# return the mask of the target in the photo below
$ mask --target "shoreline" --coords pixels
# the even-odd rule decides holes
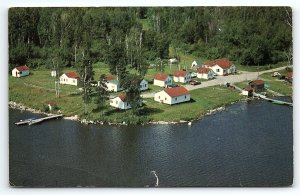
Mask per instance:
[[[134,124],[137,125],[145,125],[150,124],[159,125],[180,124],[186,123],[190,125],[194,122],[203,119],[204,117],[212,115],[222,111],[226,109],[226,106],[235,104],[236,103],[244,100],[245,99],[241,99],[236,101],[228,103],[213,109],[208,110],[203,114],[197,118],[188,121],[184,120],[176,121],[150,121],[146,123],[138,124]],[[93,121],[91,120],[89,121],[85,119],[80,119],[77,114],[73,116],[63,116],[63,119],[68,120],[81,122],[79,123],[87,125],[91,124],[100,125],[106,125],[104,124],[111,125],[116,125],[118,126],[123,125],[121,126],[134,125],[132,124],[128,124],[124,122],[122,123],[113,123],[107,122],[109,123],[105,123],[102,121],[97,121],[99,120]],[[34,109],[19,103],[13,101],[9,101],[9,108],[15,109],[23,111],[28,111],[32,113],[39,114],[43,114],[47,116],[51,116],[55,114],[43,112],[40,110]]]

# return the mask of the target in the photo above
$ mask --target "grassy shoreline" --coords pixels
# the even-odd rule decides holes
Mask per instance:
[[[105,116],[101,116],[99,111],[96,110],[96,105],[93,100],[88,106],[88,115],[83,115],[83,103],[82,98],[77,87],[64,85],[61,86],[61,94],[60,98],[55,98],[54,83],[54,79],[50,75],[50,70],[34,70],[32,75],[22,78],[16,78],[9,76],[9,101],[13,102],[20,103],[28,108],[34,109],[38,111],[44,112],[48,101],[55,101],[60,111],[64,116],[69,117],[77,115],[81,120],[85,119],[88,121],[97,121],[103,123],[112,123],[119,124],[123,123],[130,124],[145,124],[145,123],[162,121],[169,122],[175,122],[196,120],[202,117],[211,110],[227,105],[242,99],[238,92],[224,87],[216,86],[194,90],[190,92],[192,100],[191,102],[183,103],[172,106],[155,102],[152,98],[144,99],[144,107],[139,116],[134,115],[131,110],[124,111],[113,108],[109,106],[109,102],[107,100],[107,108]]]

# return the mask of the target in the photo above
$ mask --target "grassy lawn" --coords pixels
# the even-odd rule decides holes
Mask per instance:
[[[230,103],[238,100],[242,98],[236,90],[232,90],[227,88],[219,87],[209,87],[207,88],[203,88],[191,91],[191,102],[183,103],[175,105],[169,105],[156,102],[152,99],[145,99],[145,104],[146,108],[153,111],[149,115],[150,119],[154,121],[172,121],[189,120],[196,119],[204,115],[208,110],[223,106]]]
[[[137,116],[132,114],[132,110],[124,111],[117,110],[109,106],[109,100],[107,103],[106,115],[100,118],[100,112],[95,110],[96,106],[94,101],[95,97],[92,96],[92,100],[88,107],[88,114],[83,116],[84,108],[82,97],[79,93],[78,86],[61,85],[61,91],[59,99],[55,97],[54,82],[54,78],[50,76],[50,70],[32,70],[30,76],[19,78],[9,76],[9,100],[24,104],[26,106],[43,111],[48,102],[52,101],[56,102],[62,113],[66,116],[71,116],[76,115],[89,120],[99,120],[109,122],[121,122],[134,123],[145,122],[150,120],[155,121],[161,121],[159,120],[169,121],[190,120],[198,118],[211,109],[225,105],[241,98],[236,91],[220,87],[209,87],[191,91],[192,100],[193,101],[172,106],[155,102],[152,98],[144,100],[145,108],[142,115]],[[94,64],[95,76],[99,76],[104,73],[108,73],[108,69],[100,64]],[[163,88],[149,84],[150,90],[145,91],[148,93],[154,91],[159,91]],[[73,69],[63,70],[63,72],[72,71],[76,71]],[[112,93],[112,95],[117,95],[121,92],[117,93]]]
[[[266,73],[259,76],[260,78],[260,79],[264,80],[267,88],[274,91],[288,96],[292,95],[293,92],[292,85],[287,82],[283,80],[279,80],[275,77],[272,77],[273,72],[271,73]],[[247,85],[249,81],[242,81],[244,82],[236,83],[234,84],[238,86],[238,87],[243,88]],[[288,74],[286,70],[280,70],[282,71],[277,71],[284,75]]]
[[[267,73],[260,75],[260,78],[266,82],[268,88],[274,91],[288,96],[292,95],[293,91],[292,86],[291,84],[283,80],[279,80],[275,77],[270,76],[274,73]],[[278,71],[282,74],[285,74],[285,76],[287,72],[284,70],[280,71]]]
[[[238,71],[244,71],[255,72],[267,70],[276,68],[280,67],[287,66],[287,62],[281,62],[277,64],[263,65],[265,66],[260,65],[262,66],[256,66],[252,65],[247,66],[238,64],[235,64],[236,67]]]

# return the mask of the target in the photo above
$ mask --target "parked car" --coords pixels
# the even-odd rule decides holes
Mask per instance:
[[[200,81],[192,80],[188,83],[192,85],[198,85],[202,83]]]

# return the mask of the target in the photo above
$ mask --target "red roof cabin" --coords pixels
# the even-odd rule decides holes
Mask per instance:
[[[227,58],[223,58],[221,59],[217,59],[213,61],[211,61],[204,63],[203,67],[212,69],[216,75],[221,75],[226,76],[224,75],[232,74],[236,73],[236,68],[234,64],[228,59]]]
[[[21,66],[19,66],[14,68],[12,71],[12,76],[15,77],[23,77],[29,75],[29,68],[25,65]]]
[[[164,87],[171,86],[173,84],[173,80],[172,79],[168,74],[159,73],[154,76],[154,80],[153,84],[157,86]]]
[[[65,84],[77,86],[79,82],[79,78],[80,78],[78,74],[74,72],[67,72],[69,73],[64,73],[64,74],[60,76],[60,84]]]
[[[201,67],[203,68],[197,68],[197,78],[204,79],[212,79],[214,78],[214,74],[213,70],[209,69],[211,68],[207,68]]]
[[[253,90],[255,92],[261,92],[265,90],[265,82],[262,80],[254,80],[250,82],[249,81],[249,85]]]
[[[187,71],[182,70],[178,70],[176,71],[175,71],[173,76],[174,82],[177,82],[186,83],[190,81],[191,81],[191,73]]]
[[[158,102],[167,104],[171,105],[190,101],[190,93],[185,87],[181,86],[177,87],[165,89],[155,94],[154,100]]]

